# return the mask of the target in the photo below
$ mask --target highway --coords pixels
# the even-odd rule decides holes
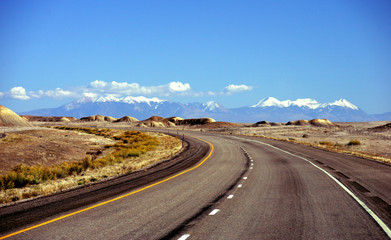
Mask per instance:
[[[326,151],[290,143],[257,138],[187,132],[186,134],[206,141],[211,147],[208,153],[193,168],[156,180],[132,190],[72,209],[67,210],[2,232],[0,236],[18,233],[6,239],[208,239],[389,239],[391,222],[391,166],[360,158]],[[368,213],[359,202],[369,209],[372,214]]]

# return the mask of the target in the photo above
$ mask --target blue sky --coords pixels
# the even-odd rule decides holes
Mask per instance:
[[[119,97],[127,95],[153,97],[185,103],[214,100],[229,108],[255,104],[264,97],[272,96],[281,100],[304,98],[312,98],[322,102],[332,102],[343,97],[369,113],[391,112],[391,0],[369,1],[211,1],[8,1],[0,0],[0,104],[18,112],[50,107],[56,107],[85,96],[104,96],[111,95]]]

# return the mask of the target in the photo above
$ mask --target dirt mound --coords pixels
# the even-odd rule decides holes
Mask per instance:
[[[326,127],[337,126],[331,122],[327,119],[313,119],[311,120],[304,120],[290,121],[285,125],[303,126],[307,126],[309,125],[321,127]]]
[[[320,126],[324,127],[331,126],[336,126],[336,125],[327,119],[314,119],[309,121],[311,125],[316,126]]]
[[[71,120],[70,119],[65,117],[61,117],[59,120],[59,122],[70,122]]]
[[[295,121],[290,121],[285,124],[287,125],[302,126],[310,125],[310,122],[307,120],[299,120]]]
[[[174,127],[175,125],[174,123],[169,121],[169,120],[159,116],[152,116],[150,118],[139,122],[138,126],[143,127]]]
[[[271,126],[271,123],[267,121],[260,121],[252,125],[254,127],[266,127]]]
[[[114,122],[118,119],[116,118],[114,118],[109,116],[105,116],[104,119],[105,121],[110,122]]]
[[[26,119],[30,122],[68,122],[77,120],[76,118],[72,117],[57,117],[49,116],[51,117],[43,116],[38,116],[22,115],[21,117],[25,118]]]
[[[177,117],[169,117],[171,118],[166,118],[167,120],[175,124],[179,122],[185,120],[183,118]]]
[[[252,125],[252,127],[263,127],[278,126],[285,125],[281,123],[270,122],[266,121],[260,121]]]
[[[157,122],[161,122],[165,120],[165,118],[158,116],[153,116],[148,119],[146,120],[149,120]]]
[[[0,106],[0,124],[4,126],[31,126],[31,124],[25,119],[24,119],[17,114],[11,110],[1,105]]]
[[[92,115],[94,116],[91,116],[80,118],[80,121],[87,122],[95,121],[102,122],[112,122],[118,119],[108,116],[96,115]]]
[[[240,125],[238,124],[227,122],[211,122],[206,124],[205,124],[201,127],[204,128],[208,129],[223,128],[231,128],[240,127]]]
[[[260,125],[266,124],[270,124],[270,122],[266,121],[260,121],[255,124],[262,124]]]
[[[125,116],[121,118],[116,120],[115,122],[138,122],[138,119],[137,119],[133,117],[127,116]]]
[[[159,121],[145,120],[140,122],[139,121],[138,127],[158,127],[156,128],[171,127],[176,125],[172,123],[168,121],[169,120],[158,122]]]
[[[210,123],[217,122],[214,119],[210,118],[201,118],[197,119],[188,119],[178,120],[176,123],[176,125],[204,125]]]
[[[368,128],[369,131],[381,132],[386,131],[391,131],[391,121],[390,123],[383,125],[371,128]]]

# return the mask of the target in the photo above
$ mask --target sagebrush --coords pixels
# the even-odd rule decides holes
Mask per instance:
[[[86,157],[80,161],[71,163],[63,163],[59,165],[51,166],[44,166],[40,165],[36,166],[29,166],[22,164],[16,166],[7,174],[0,176],[0,189],[3,190],[14,188],[21,188],[30,185],[38,184],[48,180],[64,178],[68,176],[81,174],[88,169],[94,169],[122,162],[126,159],[139,156],[156,148],[159,144],[158,139],[149,135],[143,133],[139,131],[126,131],[118,135],[113,135],[110,129],[80,128],[64,127],[58,127],[58,129],[79,131],[91,134],[112,138],[117,141],[114,145],[108,145],[104,148],[113,148],[112,152],[101,158],[97,158],[97,155],[89,156]]]

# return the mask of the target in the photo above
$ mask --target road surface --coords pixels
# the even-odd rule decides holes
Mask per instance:
[[[20,231],[21,233],[11,236],[7,239],[388,239],[387,229],[391,222],[391,166],[351,156],[333,153],[300,145],[257,138],[195,133],[185,133],[205,140],[212,146],[208,155],[197,165],[171,178],[159,179],[145,186],[141,186],[118,198],[113,197],[94,203],[54,215],[2,233],[1,237]],[[373,217],[353,198],[356,197],[374,213]],[[378,217],[385,226],[381,227],[374,217]],[[338,182],[342,182],[350,194]]]

